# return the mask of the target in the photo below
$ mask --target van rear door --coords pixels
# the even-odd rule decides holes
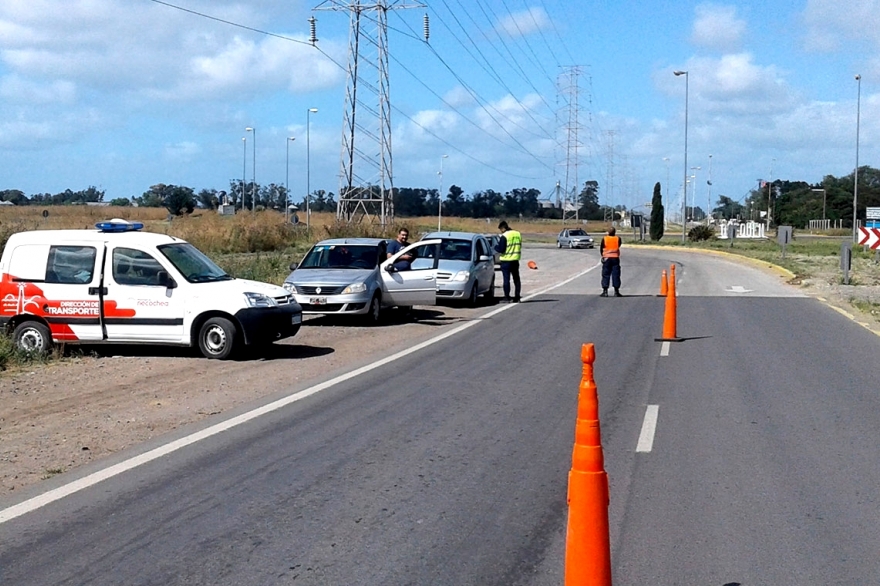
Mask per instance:
[[[12,253],[9,265],[6,288],[11,285],[12,291],[4,293],[4,313],[8,313],[7,302],[15,302],[17,314],[30,314],[42,317],[48,323],[54,340],[59,342],[70,341],[98,341],[103,339],[100,311],[101,275],[99,270],[104,250],[103,243],[69,241],[62,244],[24,244],[16,246]]]

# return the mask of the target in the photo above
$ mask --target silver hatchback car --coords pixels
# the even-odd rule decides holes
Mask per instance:
[[[464,301],[472,306],[476,306],[478,297],[482,295],[490,299],[494,297],[495,278],[494,255],[486,238],[481,234],[465,232],[434,232],[425,235],[421,242],[439,240],[439,258],[437,262],[437,298]],[[427,259],[417,258],[413,263],[413,268],[428,263]]]
[[[325,240],[314,245],[299,263],[290,264],[291,272],[283,284],[302,307],[303,314],[354,315],[364,316],[369,322],[378,322],[382,308],[395,306],[408,308],[417,305],[436,305],[436,250],[439,240],[421,241],[406,247],[387,259],[387,240],[375,238],[342,238]],[[418,259],[428,259],[406,271],[395,270],[394,263],[401,255],[411,253]]]
[[[577,228],[563,229],[559,234],[557,238],[557,248],[567,247],[570,248],[594,248],[594,239],[587,234],[583,229]]]

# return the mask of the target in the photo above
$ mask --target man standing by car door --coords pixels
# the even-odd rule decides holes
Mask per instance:
[[[495,250],[500,253],[500,264],[503,280],[503,290],[504,296],[501,303],[520,302],[521,290],[521,284],[519,270],[519,263],[521,256],[522,238],[519,232],[511,229],[506,221],[501,221],[497,227],[502,233]],[[510,298],[510,281],[512,277],[514,285],[514,297]]]
[[[408,239],[409,233],[408,229],[404,227],[399,229],[396,240],[390,242],[387,247],[387,254],[386,258],[389,258],[401,250],[409,245]],[[399,271],[411,270],[411,264],[414,258],[411,254],[407,254],[401,256],[394,264],[395,269]]]
[[[615,289],[614,297],[622,297],[619,290],[621,285],[620,268],[620,250],[622,241],[620,237],[616,236],[616,230],[613,226],[608,229],[607,234],[602,240],[600,244],[600,248],[602,267],[602,272],[601,283],[603,291],[600,295],[602,297],[608,297],[609,280]]]

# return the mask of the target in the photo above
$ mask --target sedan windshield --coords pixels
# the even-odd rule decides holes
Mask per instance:
[[[305,269],[311,268],[332,269],[371,269],[377,266],[382,259],[379,258],[380,246],[374,245],[359,245],[347,244],[343,245],[333,244],[323,245],[319,244],[313,247],[307,254],[298,268]]]
[[[198,249],[189,243],[162,245],[157,248],[167,258],[184,277],[188,281],[192,283],[198,283],[228,280],[233,279]]]

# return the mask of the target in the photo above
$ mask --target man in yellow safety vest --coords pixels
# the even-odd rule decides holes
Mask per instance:
[[[502,233],[495,250],[500,253],[499,259],[503,280],[503,296],[501,303],[520,302],[521,288],[519,269],[519,263],[521,256],[522,239],[520,232],[510,229],[506,221],[500,221],[498,228]],[[510,298],[510,281],[512,277],[514,285],[514,297]]]
[[[602,267],[602,273],[601,280],[602,290],[601,297],[608,297],[609,280],[615,289],[614,297],[622,297],[619,290],[621,285],[620,270],[620,250],[622,241],[620,237],[616,235],[616,230],[613,226],[608,229],[607,234],[602,240],[600,244],[600,248]]]

